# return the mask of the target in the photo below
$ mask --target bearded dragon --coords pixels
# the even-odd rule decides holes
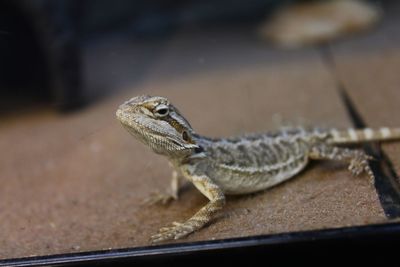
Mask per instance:
[[[349,163],[348,169],[352,175],[358,175],[365,171],[373,183],[374,176],[368,164],[371,157],[361,150],[356,150],[343,147],[343,145],[372,141],[384,141],[400,138],[400,128],[382,128],[374,130],[368,128],[359,130],[353,129],[340,130],[334,129],[324,130],[315,128],[311,129],[299,128],[285,128],[275,132],[260,134],[252,134],[230,138],[210,138],[197,134],[186,119],[179,111],[167,98],[156,96],[144,96],[135,97],[120,105],[116,113],[117,118],[122,124],[134,137],[148,146],[156,153],[166,156],[174,169],[170,193],[157,198],[165,202],[170,199],[178,199],[179,177],[183,176],[192,183],[204,196],[208,198],[209,202],[190,218],[182,223],[175,222],[170,226],[161,228],[157,234],[151,236],[151,242],[157,242],[182,238],[200,229],[210,221],[216,213],[224,207],[225,201],[225,195],[236,194],[246,194],[264,190],[292,178],[306,167],[310,160],[335,160]]]

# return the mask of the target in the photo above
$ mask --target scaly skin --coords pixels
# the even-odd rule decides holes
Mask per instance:
[[[348,162],[350,171],[354,176],[366,171],[373,183],[374,177],[368,165],[369,156],[362,151],[349,149],[335,146],[345,144],[372,141],[382,141],[400,138],[400,129],[382,128],[378,130],[365,129],[361,130],[348,129],[344,131],[315,129],[307,130],[301,128],[285,129],[275,133],[257,134],[225,139],[212,139],[196,134],[188,122],[172,104],[164,97],[139,96],[131,99],[120,106],[116,114],[118,119],[127,130],[139,140],[151,148],[156,153],[166,156],[175,169],[169,194],[165,195],[161,194],[154,196],[150,203],[159,202],[165,203],[169,200],[178,198],[179,173],[193,184],[204,195],[209,199],[209,203],[202,208],[194,215],[183,223],[174,222],[172,226],[161,228],[158,234],[151,236],[152,242],[157,242],[181,238],[201,228],[210,221],[217,211],[221,210],[225,203],[225,194],[246,194],[266,189],[293,177],[301,171],[310,160],[338,160]]]

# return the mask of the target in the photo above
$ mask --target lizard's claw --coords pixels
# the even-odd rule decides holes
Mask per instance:
[[[193,227],[189,224],[188,223],[184,223],[172,222],[173,226],[165,227],[161,228],[158,233],[152,236],[151,237],[151,242],[154,243],[161,242],[169,240],[179,239],[188,235],[194,231]]]
[[[169,203],[170,201],[178,199],[177,198],[177,197],[171,194],[165,193],[155,192],[150,196],[143,200],[142,203],[144,205],[149,205],[160,204],[165,205]]]
[[[159,229],[159,233],[161,233],[169,231],[171,227],[163,227]],[[173,222],[172,225],[177,227],[182,225],[182,223],[177,222]]]

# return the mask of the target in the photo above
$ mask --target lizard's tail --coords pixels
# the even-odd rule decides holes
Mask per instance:
[[[333,139],[331,143],[338,144],[343,144],[358,143],[376,141],[387,141],[391,140],[400,139],[400,128],[390,128],[382,127],[384,128],[374,129],[367,128],[363,129],[348,129],[343,131],[335,130],[331,130],[330,133]]]

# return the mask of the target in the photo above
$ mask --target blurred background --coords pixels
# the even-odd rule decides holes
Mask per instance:
[[[100,0],[76,1],[17,0],[13,1],[1,0],[0,5],[0,41],[1,74],[0,79],[1,111],[16,110],[33,102],[52,105],[59,110],[70,110],[91,103],[99,97],[103,97],[123,88],[131,87],[153,71],[152,67],[162,60],[163,53],[176,38],[181,38],[183,32],[193,54],[182,61],[177,60],[172,68],[182,74],[194,65],[206,64],[210,68],[224,65],[232,59],[218,52],[229,50],[231,46],[243,46],[242,53],[256,49],[270,49],[273,42],[283,47],[288,46],[319,45],[325,41],[333,40],[349,32],[363,31],[373,26],[381,17],[382,1],[359,2],[354,0],[350,5],[318,7],[321,3],[328,2],[343,3],[348,1],[297,1],[293,0],[209,1],[148,1],[144,2],[121,0],[114,2]],[[298,38],[303,40],[290,40],[283,35],[291,36],[291,31],[317,31],[316,35],[306,33]],[[282,9],[298,3],[304,7],[288,11]],[[250,60],[245,57],[230,63],[238,65]],[[187,51],[184,46],[177,56],[182,58]],[[304,25],[296,28],[300,16],[304,21]],[[196,55],[195,42],[199,37],[199,51]],[[210,46],[208,50],[200,47],[205,43]]]
[[[137,82],[151,70],[151,64],[156,61],[171,38],[181,29],[191,27],[190,31],[198,31],[202,28],[210,30],[220,27],[228,27],[235,30],[260,21],[277,6],[286,1],[261,0],[243,1],[149,1],[142,2],[123,0],[113,2],[100,0],[92,1],[44,1],[40,0],[28,1],[23,0],[11,1],[1,0],[0,5],[0,40],[1,74],[0,78],[2,109],[17,109],[26,101],[31,100],[54,105],[61,110],[73,108],[92,102],[96,98]]]

